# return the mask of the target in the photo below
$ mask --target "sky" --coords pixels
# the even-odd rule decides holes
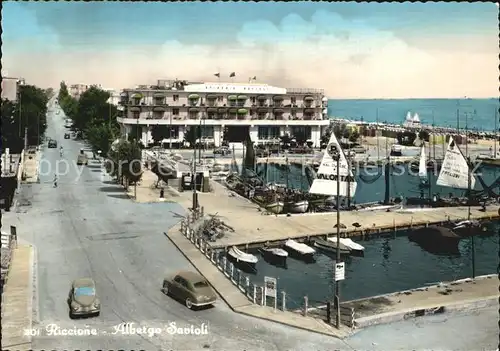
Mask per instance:
[[[215,73],[220,72],[222,81],[230,81],[229,73],[236,72],[235,82],[248,83],[248,77],[257,76],[257,82],[288,88],[323,88],[329,98],[426,98],[491,97],[498,96],[499,78],[498,7],[493,3],[392,3],[266,2],[174,2],[170,3],[122,2],[3,2],[2,72],[10,76],[25,78],[28,84],[57,87],[62,80],[68,83],[99,84],[107,88],[121,89],[141,84],[154,84],[157,79],[180,79],[200,81],[216,81]]]

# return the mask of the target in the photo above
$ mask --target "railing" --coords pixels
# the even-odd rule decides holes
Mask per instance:
[[[202,206],[200,211],[194,211],[187,215],[181,223],[180,233],[187,239],[226,277],[253,303],[261,306],[272,307],[278,310],[287,311],[286,303],[291,299],[284,290],[280,291],[275,298],[265,295],[264,285],[252,283],[249,275],[240,270],[231,262],[226,257],[224,252],[219,249],[213,249],[204,237],[195,232],[192,225],[196,221],[204,218],[204,209]],[[318,301],[314,302],[315,306],[311,306],[312,303],[307,296],[303,296],[303,301],[293,301],[293,305],[301,307],[290,311],[301,315],[326,320],[328,315],[327,309],[330,309],[330,316],[334,316],[331,304]],[[355,324],[355,316],[354,309],[340,306],[341,318],[341,322],[349,327],[354,328]],[[268,306],[270,301],[273,306]]]

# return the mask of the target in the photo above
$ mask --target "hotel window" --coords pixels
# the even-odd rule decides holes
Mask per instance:
[[[217,99],[218,102],[223,102],[223,96],[218,96]]]
[[[140,112],[133,112],[133,118],[135,119],[139,119],[140,117]]]
[[[251,103],[254,104],[256,103],[256,98],[257,97],[253,96],[251,98]]]
[[[173,95],[173,100],[174,102],[179,101],[179,95]]]
[[[154,97],[154,105],[163,105],[165,101],[165,99],[160,97],[156,97],[155,99]]]
[[[153,114],[153,119],[162,119],[164,115],[164,112],[158,111],[154,111]]]
[[[177,116],[179,115],[179,109],[177,108],[173,108],[172,111],[172,115]]]
[[[291,104],[294,105],[296,104],[296,97],[291,97]]]
[[[140,100],[142,99],[138,98],[133,98],[132,100],[132,104],[135,105],[140,105]]]

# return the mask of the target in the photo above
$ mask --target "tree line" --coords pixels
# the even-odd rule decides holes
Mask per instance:
[[[118,107],[108,102],[111,96],[109,92],[103,90],[96,86],[92,86],[88,89],[77,99],[70,95],[67,86],[65,82],[61,82],[58,97],[59,104],[66,116],[72,120],[72,129],[78,137],[85,139],[91,147],[95,154],[99,152],[108,159],[108,169],[110,169],[113,176],[120,178],[120,182],[128,185],[136,182],[140,180],[142,174],[141,163],[141,146],[138,140],[131,138],[136,134],[130,133],[130,140],[124,140],[120,135],[119,125],[116,118],[118,114]]]
[[[47,128],[47,103],[54,93],[52,89],[42,89],[33,85],[18,85],[18,96],[17,101],[11,101],[7,99],[2,99],[1,104],[1,132],[2,150],[9,148],[12,153],[20,153],[24,147],[25,139],[25,130],[27,127],[27,146],[38,145],[43,142],[45,133]]]

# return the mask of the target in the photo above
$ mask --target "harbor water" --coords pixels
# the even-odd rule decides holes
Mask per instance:
[[[409,241],[406,232],[398,232],[383,238],[375,238],[365,241],[359,241],[365,248],[364,257],[346,257],[346,279],[341,284],[341,299],[344,301],[415,288],[442,281],[449,281],[472,276],[471,238],[461,240],[459,246],[460,255],[434,255],[424,250],[415,243]],[[251,276],[251,281],[262,286],[265,276],[278,278],[278,290],[286,292],[286,304],[289,309],[298,308],[303,305],[303,297],[307,295],[311,305],[323,304],[334,295],[334,272],[335,255],[319,254],[316,263],[308,264],[288,257],[286,269],[267,264],[259,254],[255,253],[259,258],[256,274]],[[499,261],[499,238],[500,224],[496,222],[486,225],[487,231],[475,237],[475,249],[476,275],[490,274],[496,272]],[[285,166],[268,165],[267,177],[269,182],[286,183],[287,179],[291,187],[309,189],[300,166],[290,166],[287,174]],[[384,200],[385,182],[383,175],[373,181],[365,182],[366,178],[357,175],[358,187],[354,199],[358,203]],[[391,175],[391,196],[421,196],[418,187],[419,178],[407,172],[400,175]],[[492,184],[500,174],[500,169],[484,167],[481,172],[486,185]],[[435,186],[436,176],[431,176],[432,193],[439,193],[444,196],[450,193],[449,189]],[[463,195],[463,191],[451,191],[456,195]],[[428,190],[424,189],[424,195],[428,197]],[[478,181],[476,188],[481,188]]]

